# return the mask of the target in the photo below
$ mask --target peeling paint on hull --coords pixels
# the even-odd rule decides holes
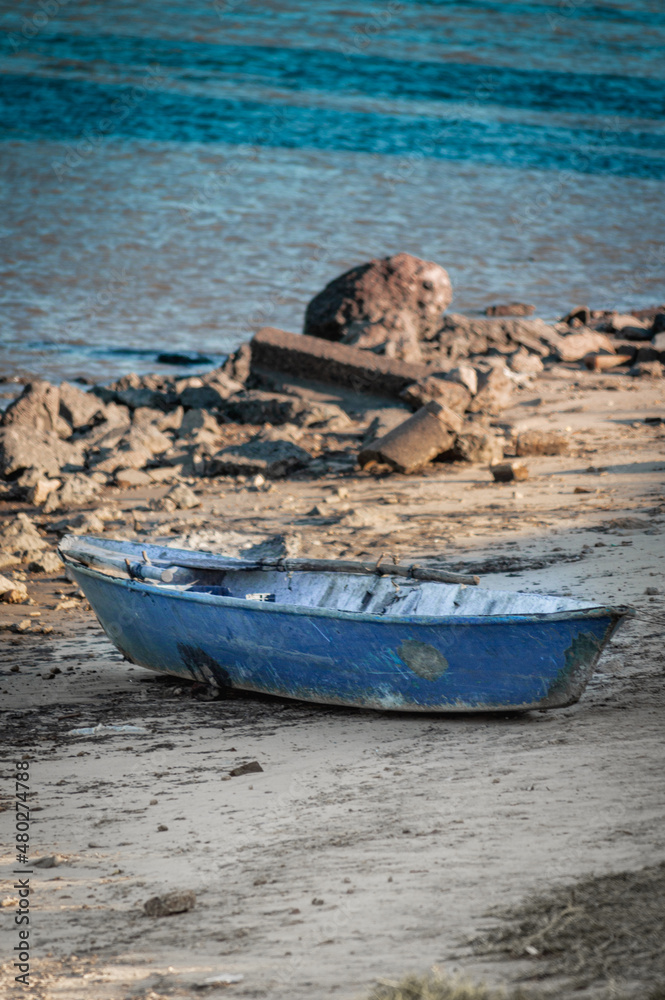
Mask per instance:
[[[578,700],[601,652],[628,609],[592,608],[539,614],[432,617],[381,615],[289,606],[160,587],[141,581],[112,578],[99,571],[69,564],[107,634],[131,661],[150,669],[233,688],[322,703],[386,710],[457,713],[462,712],[520,711],[566,706]]]

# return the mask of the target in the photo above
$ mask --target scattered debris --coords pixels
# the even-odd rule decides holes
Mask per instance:
[[[101,723],[93,727],[85,727],[69,730],[67,735],[74,736],[102,736],[128,733],[135,734],[147,734],[149,731],[146,727],[129,724],[107,725]]]
[[[217,985],[230,985],[242,982],[245,975],[236,973],[220,973],[207,978],[198,983],[192,983],[193,988],[206,988]]]
[[[497,954],[517,958],[532,956],[538,960],[538,979],[562,975],[573,977],[575,990],[581,990],[595,983],[638,980],[642,983],[665,981],[665,952],[662,946],[665,929],[661,902],[665,886],[665,862],[638,870],[585,878],[571,886],[554,890],[500,914],[507,923],[471,943],[478,954]]]

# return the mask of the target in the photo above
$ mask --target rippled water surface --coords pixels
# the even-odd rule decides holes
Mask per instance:
[[[48,0],[44,3],[0,3],[0,36],[2,312],[0,358],[3,373],[37,372],[48,377],[108,378],[130,370],[174,370],[155,362],[163,351],[201,352],[215,362],[265,322],[299,331],[306,301],[341,270],[370,257],[404,250],[441,262],[451,273],[459,311],[516,298],[536,303],[539,313],[552,318],[573,303],[628,308],[665,299],[663,217],[665,170],[665,8],[655,0],[529,2],[410,0],[364,3],[296,0],[192,2]]]

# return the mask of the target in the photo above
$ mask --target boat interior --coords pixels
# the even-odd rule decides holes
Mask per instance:
[[[101,539],[71,538],[60,546],[65,559],[111,576],[142,581],[163,590],[306,608],[316,608],[377,615],[420,616],[493,616],[547,614],[598,607],[598,603],[569,597],[490,590],[475,586],[417,580],[402,576],[361,574],[348,572],[265,569],[226,556]]]

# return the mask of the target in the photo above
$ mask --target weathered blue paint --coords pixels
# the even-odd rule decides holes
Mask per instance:
[[[521,710],[566,706],[579,699],[601,651],[627,609],[605,607],[541,614],[434,617],[346,612],[317,607],[306,608],[162,587],[138,580],[116,578],[70,562],[71,569],[110,639],[131,661],[149,668],[224,686],[317,702],[387,710],[450,712]]]

